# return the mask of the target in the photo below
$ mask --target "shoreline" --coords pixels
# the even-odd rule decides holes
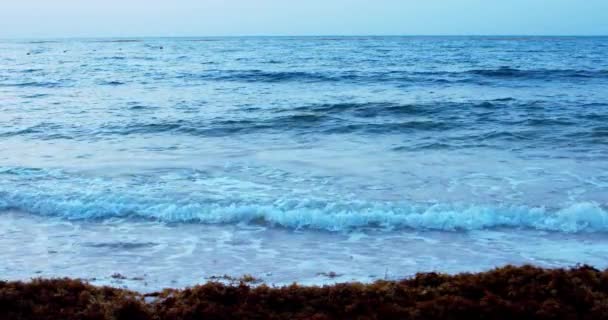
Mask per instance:
[[[284,286],[295,282],[307,286],[331,284],[341,282],[357,282],[368,283],[380,280],[397,280],[411,277],[420,272],[438,272],[455,275],[464,272],[483,272],[509,264],[519,266],[529,264],[546,268],[568,268],[582,263],[602,270],[608,268],[608,233],[551,233],[529,230],[483,230],[467,232],[405,231],[361,231],[346,233],[333,233],[308,230],[304,232],[254,225],[165,224],[153,222],[128,220],[90,221],[74,221],[30,214],[5,213],[0,222],[0,234],[11,235],[3,239],[0,254],[0,279],[16,281],[34,278],[61,278],[66,276],[85,280],[96,286],[109,285],[141,292],[153,292],[168,288],[183,288],[227,275],[236,278],[249,273],[268,285]]]
[[[398,281],[378,281],[369,284],[347,283],[321,286],[301,286],[296,284],[280,287],[270,287],[263,284],[253,286],[245,283],[253,278],[245,277],[230,284],[212,282],[183,289],[168,289],[158,292],[144,294],[124,289],[93,286],[81,280],[71,279],[34,279],[28,282],[14,281],[0,281],[0,318],[5,319],[200,319],[356,319],[513,319],[518,317],[528,319],[604,319],[608,318],[608,270],[601,271],[589,266],[579,266],[569,269],[547,269],[528,265],[519,267],[507,266],[480,273],[464,273],[453,275],[434,273],[420,273],[413,277]]]

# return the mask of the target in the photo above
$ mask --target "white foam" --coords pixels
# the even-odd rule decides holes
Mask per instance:
[[[100,194],[96,193],[75,195],[6,193],[0,193],[0,209],[16,209],[32,213],[75,220],[100,219],[123,217],[151,219],[167,222],[185,222],[210,224],[241,223],[262,223],[293,229],[312,229],[332,231],[344,231],[372,227],[395,229],[403,228],[451,231],[499,228],[520,228],[571,233],[582,232],[608,232],[608,212],[597,203],[591,202],[572,203],[561,208],[551,210],[544,207],[474,205],[458,204],[415,205],[404,203],[346,201],[282,199],[272,202],[228,202],[215,200],[195,201],[186,199],[174,200],[153,199],[125,194]]]

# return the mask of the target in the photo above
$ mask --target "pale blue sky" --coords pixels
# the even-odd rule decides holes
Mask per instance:
[[[503,34],[516,35],[608,35],[608,0],[2,0],[0,4],[0,38],[36,37],[151,36],[210,36],[241,35],[391,35]]]

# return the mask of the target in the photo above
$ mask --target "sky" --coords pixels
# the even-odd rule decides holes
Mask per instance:
[[[179,36],[297,35],[608,35],[608,0],[0,0],[0,38],[91,37]]]

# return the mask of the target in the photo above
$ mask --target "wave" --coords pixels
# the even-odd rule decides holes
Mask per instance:
[[[40,215],[58,217],[71,220],[100,220],[118,218],[129,218],[148,219],[169,223],[231,224],[252,223],[294,229],[308,229],[340,232],[371,228],[453,231],[467,231],[500,228],[530,229],[568,233],[595,232],[608,232],[608,212],[597,203],[589,202],[575,203],[559,209],[548,209],[544,207],[471,205],[455,204],[413,205],[398,203],[355,201],[331,201],[292,199],[280,199],[267,203],[230,202],[213,200],[195,202],[188,200],[163,201],[156,198],[136,197],[124,194],[87,194],[71,195],[31,194],[2,192],[0,196],[0,210],[18,210]]]
[[[314,114],[302,113],[275,117],[267,119],[249,120],[245,119],[239,120],[216,120],[212,122],[202,123],[195,121],[169,121],[161,123],[133,123],[126,126],[119,126],[107,127],[104,133],[111,133],[123,135],[140,134],[154,134],[168,132],[186,134],[197,136],[224,136],[234,134],[263,133],[283,133],[287,131],[298,133],[309,130],[326,134],[362,133],[367,134],[384,134],[403,133],[417,131],[429,131],[448,130],[458,125],[458,123],[450,123],[443,121],[426,120],[396,121],[377,123],[360,123],[327,114]]]
[[[536,101],[526,102],[505,98],[506,99],[477,102],[446,102],[415,104],[404,104],[384,102],[314,104],[263,109],[255,109],[257,117],[251,117],[250,109],[241,109],[241,113],[227,117],[208,118],[204,116],[168,119],[133,117],[124,121],[101,123],[97,126],[85,126],[76,124],[43,122],[24,127],[9,126],[0,131],[0,137],[11,137],[20,136],[45,140],[56,139],[67,139],[86,140],[120,136],[165,134],[216,137],[251,134],[352,134],[367,135],[427,133],[437,133],[429,143],[449,144],[467,142],[476,143],[497,141],[530,142],[543,138],[553,141],[566,138],[579,137],[596,145],[595,139],[605,137],[607,130],[602,120],[606,116],[598,111],[588,114],[572,114],[576,110],[565,112],[559,116],[537,116],[519,117],[504,116],[504,112],[530,112],[540,107]],[[126,104],[125,110],[138,111],[156,108],[137,104]],[[473,116],[463,117],[463,109]],[[563,130],[550,132],[549,128]]]
[[[106,40],[93,40],[89,42],[96,43],[134,43],[143,42],[143,40],[139,39],[110,39]]]
[[[9,82],[0,83],[0,87],[8,87],[31,88],[58,88],[71,87],[74,85],[70,81],[64,80],[59,81],[35,81],[17,82],[7,83]]]
[[[309,72],[287,71],[276,71],[250,70],[211,70],[201,74],[182,74],[179,78],[225,81],[254,82],[266,82],[270,83],[294,81],[309,82],[322,82],[346,80],[348,79],[338,73]]]
[[[99,81],[98,83],[99,85],[116,86],[120,86],[125,84],[124,82],[115,80],[110,81],[106,80],[102,81]]]
[[[540,79],[563,78],[608,78],[608,70],[588,70],[566,69],[520,69],[508,67],[503,67],[495,69],[475,69],[464,72],[464,73],[493,78],[513,78]]]
[[[442,103],[426,104],[402,104],[387,102],[375,102],[353,103],[343,102],[345,103],[335,103],[315,104],[300,106],[287,111],[291,111],[307,113],[335,114],[348,114],[356,117],[367,118],[381,116],[430,115],[442,112],[440,107],[447,107]],[[471,105],[469,104],[461,104],[463,108]]]
[[[335,126],[324,131],[324,133],[334,134],[335,133],[347,133],[360,132],[368,134],[384,134],[405,133],[415,131],[433,131],[448,130],[459,124],[455,123],[450,124],[446,122],[429,120],[425,121],[407,121],[388,123],[375,124],[371,123],[359,124],[349,124],[341,126]]]
[[[210,70],[199,73],[182,73],[177,75],[176,79],[182,81],[221,81],[251,83],[268,83],[272,84],[283,83],[354,83],[369,84],[388,83],[400,86],[433,85],[466,84],[485,84],[493,80],[557,80],[568,81],[600,79],[608,80],[608,70],[572,70],[550,69],[525,69],[500,68],[496,69],[476,69],[450,72],[446,71],[429,72],[425,71],[366,71],[348,70],[316,71],[279,71],[255,70]],[[64,79],[56,81],[27,81],[17,80],[11,83],[0,83],[0,86],[19,87],[45,87],[49,88],[70,87],[74,85],[73,81]],[[131,59],[147,60],[151,58],[143,57],[109,56],[95,58],[99,60],[109,60],[113,61]],[[117,85],[124,84],[120,81],[101,81],[98,85]],[[23,73],[33,73],[41,71],[34,69],[22,71]]]
[[[249,82],[273,83],[288,82],[363,82],[367,83],[384,82],[390,82],[402,84],[426,84],[473,83],[479,83],[479,80],[487,79],[504,80],[512,79],[523,80],[548,80],[559,79],[563,80],[590,79],[594,78],[603,79],[608,79],[608,70],[550,69],[521,69],[509,67],[502,67],[498,68],[475,69],[456,71],[424,71],[402,70],[376,71],[343,70],[321,71],[271,71],[254,69],[248,70],[210,70],[200,73],[182,73],[177,78],[189,80],[203,80]]]
[[[17,128],[13,130],[0,131],[0,137],[9,138],[7,137],[25,136],[29,136],[33,138],[42,140],[65,139],[73,139],[76,128],[72,126],[67,127],[61,124],[45,122],[41,123],[24,128]]]

